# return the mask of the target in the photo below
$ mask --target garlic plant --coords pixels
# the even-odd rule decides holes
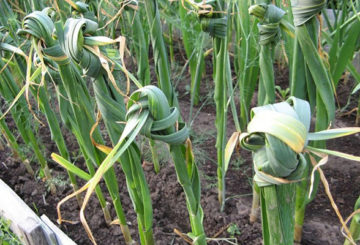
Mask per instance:
[[[311,133],[309,132],[311,117],[310,103],[294,97],[290,97],[287,101],[253,108],[251,112],[252,118],[247,127],[247,132],[241,133],[240,132],[234,133],[227,149],[227,155],[230,156],[238,142],[242,148],[253,151],[253,161],[255,173],[254,180],[260,188],[260,195],[264,244],[293,244],[294,240],[295,222],[296,187],[303,178],[309,178],[305,175],[309,162],[305,159],[305,154],[309,155],[311,162],[316,165],[311,175],[311,187],[313,187],[313,182],[314,172],[322,165],[326,163],[329,154],[353,160],[360,161],[360,157],[355,156],[335,151],[312,147],[308,142],[323,140],[332,139],[353,134],[360,132],[360,128],[348,128],[330,129]],[[345,229],[346,234],[351,238],[350,232],[344,225],[342,217],[338,217]],[[321,156],[321,160],[316,164],[314,156]],[[312,189],[310,188],[309,195],[311,195]]]

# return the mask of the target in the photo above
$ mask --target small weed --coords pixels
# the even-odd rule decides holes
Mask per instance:
[[[35,202],[32,202],[32,205],[36,214],[39,215],[39,211],[37,207]]]
[[[243,165],[245,163],[245,159],[244,159],[240,156],[241,157],[237,157],[231,164],[232,165],[232,169],[236,170],[240,170],[240,169]]]
[[[76,150],[77,151],[73,150],[71,153],[71,158],[73,162],[76,162],[82,159],[83,159],[82,153],[80,149]]]
[[[46,177],[45,176],[43,169],[39,169],[37,176],[37,179],[41,179],[40,180]]]
[[[201,178],[202,179],[204,179],[206,184],[205,189],[208,189],[217,188],[217,176],[213,176],[207,175],[202,172],[200,172]]]
[[[52,178],[50,180],[46,180],[45,176],[44,171],[41,169],[39,169],[37,175],[36,175],[38,180],[45,180],[46,189],[49,193],[50,192],[50,188],[51,184],[53,184],[58,187],[64,187],[68,185],[69,185],[69,181],[67,178],[67,176],[62,175],[58,175],[52,176]]]
[[[283,89],[279,86],[277,86],[279,85],[275,86],[277,96],[279,97],[281,101],[285,101],[288,97],[290,92],[290,88]]]
[[[195,160],[197,163],[202,165],[209,161],[215,164],[216,164],[216,159],[213,159],[204,148],[204,145],[207,145],[206,141],[207,142],[212,138],[216,138],[216,133],[215,128],[211,130],[198,132],[191,130],[190,135],[193,147],[194,157],[195,155]]]
[[[211,105],[215,106],[214,97],[214,90],[213,86],[210,81],[209,82],[206,78],[205,85],[206,89],[204,89],[208,92],[204,95],[200,95],[200,101],[204,101],[204,106]]]
[[[231,238],[235,238],[235,236],[237,236],[241,234],[241,233],[237,225],[233,223],[234,224],[232,224],[228,227],[227,231]]]
[[[53,176],[52,180],[51,178],[51,183],[55,184],[58,187],[64,187],[68,185],[69,185],[69,179],[68,181],[67,176],[61,175],[55,175],[57,176]],[[48,187],[49,189],[50,183],[47,182],[47,189]]]
[[[10,226],[11,222],[2,218],[0,218],[0,244],[5,245],[20,245],[22,244],[19,240],[17,236],[10,230]]]

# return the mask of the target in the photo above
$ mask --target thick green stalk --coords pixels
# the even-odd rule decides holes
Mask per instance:
[[[264,3],[260,4],[254,5],[249,8],[249,13],[255,16],[261,20],[258,25],[259,33],[259,42],[261,46],[259,55],[260,77],[259,81],[258,98],[258,104],[261,105],[270,104],[275,102],[275,82],[273,65],[274,59],[274,53],[276,45],[280,39],[280,24],[281,20],[285,13],[283,10],[271,4],[265,4]]]
[[[170,144],[170,152],[175,166],[177,177],[179,182],[182,186],[186,196],[186,200],[189,213],[193,236],[193,245],[202,245],[206,244],[206,237],[203,226],[203,213],[200,202],[200,197],[201,193],[200,186],[200,180],[196,164],[192,158],[192,152],[185,152],[187,151],[191,151],[191,147],[188,145],[187,150],[184,145],[175,145]],[[175,133],[176,131],[174,127],[170,127],[165,131],[169,134]]]
[[[250,223],[252,223],[256,222],[259,216],[260,200],[260,191],[259,187],[257,187],[255,182],[253,182],[252,191],[253,195],[252,200],[252,204],[250,213],[249,218]]]
[[[227,84],[228,94],[227,109],[227,111],[230,104],[230,107],[233,119],[235,125],[236,131],[241,131],[240,125],[240,121],[238,116],[234,94],[235,91],[234,91],[231,66],[230,60],[230,56],[228,55],[227,54],[226,63],[226,71],[227,80],[226,78]],[[235,3],[235,2],[231,4],[230,3],[227,11],[227,16],[231,16],[227,22],[227,46],[230,47],[233,38],[233,20],[235,17],[230,13],[232,13],[237,9],[234,7]]]
[[[306,65],[302,51],[297,39],[295,36],[294,45],[293,55],[292,68],[292,72],[290,82],[290,94],[298,98],[304,99],[308,98],[307,94],[306,77],[305,75]]]
[[[170,78],[170,70],[166,48],[163,37],[162,26],[160,20],[160,14],[158,8],[158,4],[156,0],[146,0],[144,4],[145,9],[148,22],[150,30],[151,43],[152,43],[154,59],[157,77],[158,79],[158,85],[165,94],[171,106],[178,107],[178,100],[175,94],[174,89],[171,83]]]
[[[319,26],[316,15],[320,12],[325,1],[312,1],[307,2],[292,2],[292,10],[294,18],[295,30],[295,39],[292,75],[291,87],[292,89],[291,93],[296,96],[305,99],[306,97],[309,101],[312,109],[316,109],[316,123],[315,127],[317,131],[319,130],[326,129],[334,117],[335,106],[333,94],[333,86],[330,77],[318,51],[318,40]],[[314,190],[310,199],[303,197],[307,190],[309,183],[309,179],[305,178],[297,188],[296,221],[296,226],[295,241],[301,242],[301,232],[303,223],[306,204],[314,198],[319,181],[319,176],[315,177]],[[316,147],[325,147],[324,142],[316,142]],[[305,7],[310,13],[303,12]]]
[[[172,145],[174,146],[170,146],[170,150],[175,167],[177,175],[178,180],[182,186],[186,196],[186,200],[189,212],[190,219],[192,230],[192,232],[195,237],[196,238],[192,240],[194,245],[202,245],[206,244],[206,237],[204,232],[203,223],[203,214],[202,209],[200,203],[200,192],[194,192],[196,189],[193,188],[192,180],[188,174],[187,166],[187,162],[184,154],[185,148],[184,146]],[[196,175],[194,179],[195,181],[199,181],[199,177],[196,168],[195,173]],[[197,168],[195,164],[191,167]]]
[[[214,99],[216,106],[216,116],[215,123],[217,131],[217,135],[216,144],[218,164],[217,170],[218,182],[218,198],[220,205],[220,209],[223,210],[225,203],[225,174],[224,153],[226,142],[226,130],[227,116],[225,112],[227,111],[227,81],[226,68],[228,52],[227,51],[227,43],[226,39],[218,38],[213,38],[214,46],[214,70],[213,74],[215,86]]]
[[[313,92],[309,93],[310,89],[307,88],[312,85],[311,76],[307,75],[309,72],[305,62],[304,57],[296,35],[294,43],[294,49],[292,66],[291,89],[291,95],[303,99],[308,99],[310,103],[311,108],[315,108],[315,99],[313,95]],[[295,242],[300,242],[302,235],[302,229],[304,222],[307,199],[307,193],[309,181],[307,174],[305,180],[301,181],[297,187],[296,192],[295,222],[295,226],[294,237]]]
[[[80,131],[78,135],[81,139],[85,151],[94,164],[98,166],[106,156],[98,150],[92,145],[90,135],[91,129],[95,122],[95,117],[92,110],[92,103],[89,96],[88,91],[84,89],[84,87],[80,86],[83,82],[80,76],[75,69],[67,63],[63,65],[59,64],[59,71],[65,89],[69,98],[74,117]],[[124,236],[128,245],[132,242],[130,234],[128,232],[125,215],[121,203],[118,186],[114,169],[112,168],[104,175],[104,179],[112,200],[123,231],[125,231]],[[103,144],[103,141],[100,133],[97,128],[93,133],[93,137],[96,142]],[[57,28],[58,34],[62,33],[59,28]]]
[[[302,236],[302,229],[304,222],[306,208],[307,202],[307,198],[309,185],[308,181],[301,181],[296,187],[296,194],[295,215],[295,219],[294,236],[294,240],[296,241],[300,241]],[[303,176],[304,179],[308,178],[309,172],[309,167],[311,166],[307,166],[306,172],[305,170]],[[307,160],[309,160],[308,157]]]
[[[262,45],[260,49],[259,61],[260,71],[259,89],[258,94],[258,104],[261,105],[270,104],[275,102],[275,82],[273,66],[273,58],[274,54],[272,45],[268,45]]]
[[[333,139],[360,132],[360,128],[352,128],[330,129],[312,133],[309,132],[311,121],[311,112],[309,103],[303,100],[291,96],[287,101],[279,103],[252,108],[252,119],[249,123],[247,132],[241,134],[238,140],[242,147],[253,152],[253,160],[255,173],[254,180],[261,189],[261,201],[262,211],[264,244],[283,244],[289,245],[293,244],[294,228],[295,186],[306,174],[308,163],[303,154],[314,154],[321,153],[326,154],[323,159],[327,158],[328,154],[337,156],[353,160],[360,161],[360,157],[356,157],[352,155],[340,152],[314,147],[308,145],[309,141],[323,141],[329,139]],[[348,237],[351,237],[350,231],[344,226],[345,231]],[[264,121],[268,122],[264,128]]]
[[[294,230],[294,219],[293,219],[295,208],[295,184],[286,184],[284,185],[273,185],[261,188],[261,200],[263,223],[262,221],[263,233],[264,245],[288,245],[293,244]]]
[[[155,173],[159,173],[160,169],[160,165],[158,156],[156,144],[154,140],[149,139],[149,143],[152,156],[152,161],[153,161]]]

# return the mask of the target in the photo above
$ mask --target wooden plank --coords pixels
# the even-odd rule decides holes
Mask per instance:
[[[76,245],[76,243],[72,240],[61,230],[45,215],[43,214],[40,218],[51,230],[55,232],[57,241],[59,245]]]
[[[29,217],[25,219],[25,220],[18,224],[18,226],[22,232],[27,244],[36,245],[34,244],[43,245],[49,245],[48,241],[43,231],[41,224],[36,220],[31,217]],[[56,244],[57,243],[53,244],[56,245]]]
[[[6,219],[11,221],[10,229],[15,233],[24,244],[33,245],[29,242],[33,239],[30,237],[38,232],[38,227],[40,226],[39,219],[33,211],[24,203],[20,197],[0,179],[0,191],[2,198],[0,205],[0,215]]]
[[[76,244],[69,238],[59,229],[45,216],[44,216],[43,220],[39,218],[23,200],[8,186],[0,178],[0,191],[1,195],[0,208],[0,215],[6,219],[11,221],[10,229],[14,232],[25,245],[71,245]]]

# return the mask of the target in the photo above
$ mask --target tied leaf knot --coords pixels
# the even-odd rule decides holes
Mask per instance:
[[[252,110],[252,119],[248,126],[248,132],[240,134],[240,143],[242,147],[253,152],[253,159],[255,171],[255,175],[254,179],[259,186],[278,185],[291,183],[300,180],[306,167],[306,161],[302,153],[304,148],[307,144],[307,136],[310,125],[311,114],[309,105],[306,101],[291,97],[288,101],[254,108]]]
[[[150,86],[146,86],[134,92],[130,97],[128,104],[128,111],[126,115],[126,120],[129,121],[134,117],[138,117],[142,113],[148,113],[149,115],[146,122],[142,128],[141,133],[147,137],[155,140],[159,140],[171,145],[179,145],[184,143],[189,136],[189,128],[183,123],[179,123],[178,121],[180,113],[176,107],[170,108],[166,97],[160,89],[151,85]]]
[[[285,14],[285,11],[279,8],[272,4],[257,4],[259,5],[254,5],[249,8],[249,13],[260,19],[260,23],[258,25],[259,32],[260,38],[259,42],[261,45],[265,45],[278,42],[281,34],[279,25],[282,18]]]

